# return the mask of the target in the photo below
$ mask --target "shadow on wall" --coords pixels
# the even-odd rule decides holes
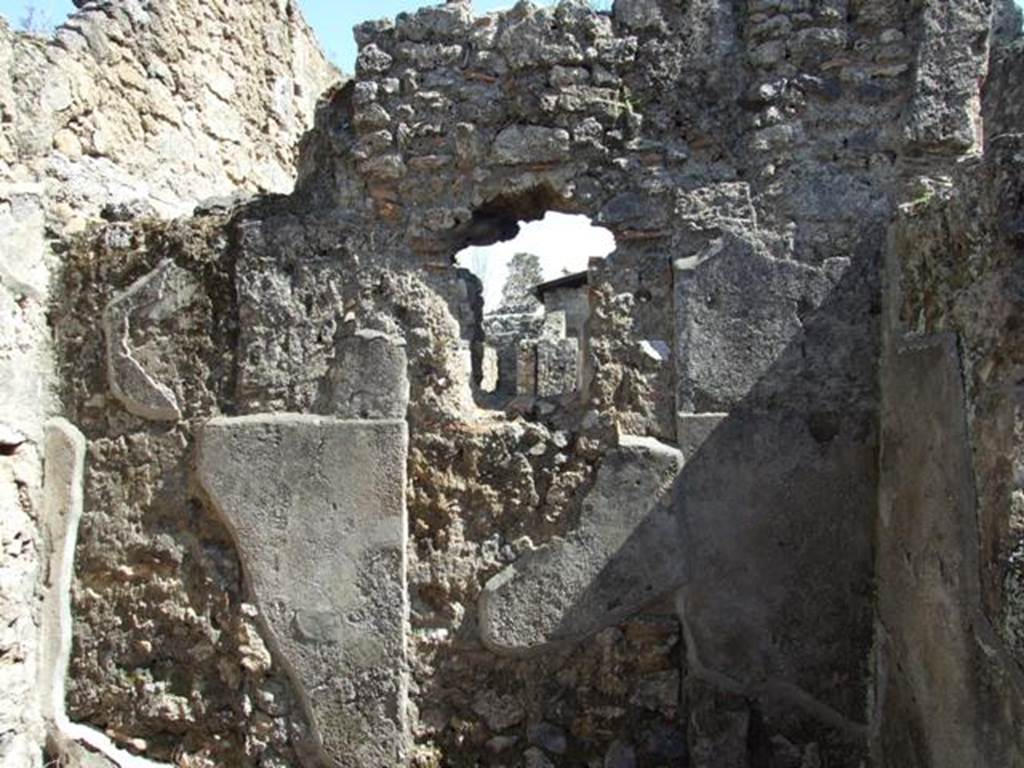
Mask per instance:
[[[738,402],[718,404],[729,413],[680,414],[678,441],[685,464],[631,532],[618,531],[624,543],[594,568],[596,573],[580,592],[543,595],[544,585],[561,584],[559,576],[535,579],[536,594],[512,598],[524,612],[545,602],[563,606],[561,616],[546,638],[549,643],[577,642],[675,591],[686,634],[689,673],[726,692],[759,701],[767,715],[791,713],[795,709],[840,731],[841,737],[864,747],[869,654],[872,640],[872,536],[877,500],[877,413],[876,409],[877,295],[872,258],[850,265],[817,309],[800,306],[802,328]],[[542,550],[535,553],[543,568],[562,573],[578,570],[579,565]],[[490,592],[507,588],[499,582],[517,577],[507,572],[487,586]]]

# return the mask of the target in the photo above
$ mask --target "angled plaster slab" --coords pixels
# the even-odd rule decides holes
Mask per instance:
[[[199,290],[195,277],[166,258],[152,271],[115,296],[105,310],[103,319],[107,348],[108,381],[112,392],[129,412],[147,419],[161,421],[176,421],[182,416],[175,393],[164,379],[169,372],[164,370],[165,361],[156,338],[140,345],[135,338],[145,326],[159,323],[187,307]]]
[[[65,708],[65,684],[72,646],[72,629],[71,593],[74,574],[74,557],[79,525],[83,510],[83,484],[87,441],[78,429],[64,419],[54,419],[45,425],[45,464],[43,510],[43,530],[47,559],[47,576],[44,584],[41,635],[41,662],[39,666],[39,689],[41,714],[46,725],[48,746],[69,765],[93,768],[114,765],[123,768],[167,768],[167,764],[157,763],[121,750],[104,734],[90,727],[68,721]]]
[[[671,504],[672,488],[684,462],[681,451],[650,438],[622,437],[619,447],[609,453],[600,467],[595,485],[585,499],[579,527],[564,539],[558,539],[526,555],[488,581],[480,600],[481,630],[485,644],[499,652],[518,653],[536,650],[552,643],[575,641],[625,618],[684,580],[686,563],[681,551],[681,538]]]
[[[396,765],[403,761],[407,742],[405,710],[406,691],[405,626],[407,620],[405,483],[407,432],[404,420],[348,421],[312,416],[282,414],[215,419],[200,428],[197,475],[211,502],[233,532],[246,575],[261,612],[268,640],[294,679],[322,746],[324,763],[343,768]]]
[[[803,332],[802,314],[823,303],[833,286],[826,272],[803,264],[771,258],[754,242],[727,231],[696,256],[675,260],[675,332],[678,412],[728,411],[744,399],[769,371],[790,344]]]
[[[993,726],[1001,716],[1019,723],[1019,707],[1013,704],[1024,697],[1024,679],[1017,661],[993,627],[983,608],[980,563],[978,502],[974,484],[967,402],[957,336],[951,332],[895,339],[883,360],[882,451],[876,573],[878,578],[876,672],[878,702],[875,719],[880,729],[878,745],[902,743],[908,731],[919,734],[928,752],[920,757],[936,768],[1022,765],[1020,748]]]

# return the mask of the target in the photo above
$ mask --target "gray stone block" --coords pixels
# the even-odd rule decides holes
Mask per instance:
[[[322,743],[325,763],[345,768],[393,765],[403,761],[407,743],[405,704],[407,687],[405,629],[407,619],[405,485],[407,433],[404,421],[343,421],[295,414],[213,419],[199,431],[197,474],[213,505],[232,531],[270,643],[303,693],[308,713]]]
[[[407,370],[407,358],[404,340],[395,338],[382,333],[368,330],[361,330],[352,335],[340,338],[337,343],[335,357],[325,378],[317,410],[321,413],[343,418],[362,419],[404,419],[409,398],[409,384]]]
[[[833,285],[826,272],[798,263],[773,259],[748,240],[727,232],[708,246],[699,256],[675,261],[675,308],[678,411],[688,412],[727,411],[744,399],[790,345],[799,340],[803,330],[803,317],[812,313],[826,298]]]
[[[115,296],[108,305],[103,318],[107,347],[108,378],[111,391],[129,412],[147,419],[161,421],[175,421],[181,418],[181,411],[172,384],[177,377],[163,344],[163,336],[152,332],[156,326],[187,308],[200,290],[194,276],[166,258],[152,271]]]
[[[569,157],[570,137],[566,130],[529,125],[514,125],[505,129],[498,134],[493,145],[492,154],[495,163],[505,165],[528,164],[543,164],[557,162]]]
[[[487,582],[480,600],[481,631],[485,643],[495,651],[515,653],[534,650],[553,643],[578,640],[624,618],[683,580],[686,564],[679,551],[681,535],[671,508],[672,487],[683,465],[681,452],[650,438],[623,437],[619,447],[609,452],[599,469],[596,483],[585,499],[580,524],[566,539],[558,539],[525,555]]]

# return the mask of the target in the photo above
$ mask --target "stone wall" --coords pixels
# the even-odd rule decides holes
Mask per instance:
[[[566,317],[566,335],[579,339],[584,339],[584,330],[589,314],[589,292],[586,285],[580,287],[557,288],[546,291],[543,297],[544,308],[547,313],[558,312],[564,312]]]
[[[42,504],[44,423],[60,411],[61,390],[48,319],[52,306],[61,306],[65,296],[55,289],[69,238],[103,219],[109,221],[146,213],[164,216],[187,214],[202,200],[216,196],[290,191],[294,181],[297,140],[310,125],[318,98],[338,77],[292,3],[253,3],[241,11],[230,4],[203,2],[145,3],[122,1],[88,3],[47,39],[16,32],[0,17],[0,241],[4,255],[0,271],[0,454],[3,489],[0,506],[3,546],[0,567],[4,584],[0,730],[13,735],[0,746],[4,765],[40,765],[44,731],[36,693],[53,670],[37,668],[41,632],[56,632],[35,597],[53,541],[47,536]],[[102,335],[97,316],[84,318],[86,333]]]
[[[619,0],[610,14],[576,1],[478,16],[462,1],[359,26],[356,79],[329,94],[301,146],[296,191],[170,222],[135,216],[66,241],[52,312],[64,415],[83,432],[82,527],[76,558],[68,712],[135,754],[193,765],[571,765],[769,768],[990,765],[1017,758],[1018,547],[1019,353],[1019,167],[1012,34],[983,5],[761,0],[744,5]],[[452,262],[462,247],[505,239],[549,210],[585,214],[616,236],[616,252],[589,265],[591,306],[582,392],[524,416],[476,409],[466,352],[480,332],[478,292]],[[31,484],[19,505],[31,514]]]
[[[145,200],[162,214],[190,213],[195,201],[219,195],[260,191],[289,192],[293,184],[296,140],[309,127],[316,102],[338,76],[291,3],[259,3],[240,15],[227,3],[182,1],[173,3],[91,2],[60,26],[50,40],[12,32],[5,22],[0,33],[0,98],[6,118],[0,144],[0,173],[7,182],[40,182],[65,219],[87,219],[108,204]]]
[[[1024,442],[1020,385],[1024,374],[1024,277],[1020,257],[1024,234],[1022,117],[1017,100],[1024,64],[1019,43],[995,51],[985,94],[985,153],[963,163],[948,175],[918,178],[892,229],[887,259],[885,350],[883,358],[882,477],[878,542],[879,614],[877,646],[879,766],[984,766],[1024,764],[1024,750],[1017,727],[1024,702],[1021,546],[1022,475]]]
[[[186,489],[195,423],[215,414],[330,414],[325,392],[341,340],[361,331],[404,337],[409,364],[409,730],[414,761],[584,764],[595,761],[713,760],[719,742],[738,753],[857,766],[865,756],[875,475],[877,265],[897,176],[890,157],[906,139],[881,127],[911,108],[915,46],[890,39],[914,18],[884,6],[847,14],[824,6],[769,8],[730,20],[717,6],[622,3],[612,17],[575,2],[476,17],[459,2],[361,27],[356,79],[320,113],[319,128],[305,141],[296,195],[241,207],[225,223],[199,219],[165,234],[131,226],[120,244],[104,237],[76,250],[68,296],[96,295],[97,310],[168,259],[193,280],[189,331],[147,321],[136,334],[158,380],[184,409],[164,427],[107,397],[105,349],[77,330],[77,312],[57,316],[71,419],[83,427],[98,458],[87,470],[86,501],[96,523],[83,529],[80,575],[102,598],[75,604],[79,635],[69,695],[81,720],[102,723],[116,717],[126,739],[153,732],[150,699],[116,680],[150,658],[175,658],[204,631],[204,580],[223,579],[232,586],[217,625],[242,623],[245,590],[204,496]],[[539,218],[547,210],[586,214],[615,234],[619,249],[594,269],[588,390],[573,402],[527,421],[477,413],[465,401],[465,368],[452,353],[464,330],[452,306],[453,256],[464,247],[512,235],[518,220]],[[281,672],[301,700],[303,687],[286,655],[239,685],[223,677],[241,648],[224,641],[188,673],[187,695],[241,712]],[[162,572],[163,601],[189,616],[186,639],[162,632],[140,660],[129,628],[108,630],[104,605],[161,626],[169,620],[135,597],[153,578],[141,564],[183,559],[189,567]],[[213,734],[198,702],[149,741],[150,754],[165,757],[174,744],[205,745]],[[181,695],[181,682],[146,661],[147,686]],[[326,744],[339,737],[331,717],[310,722]],[[610,679],[594,671],[592,652],[606,642]],[[148,478],[137,483],[118,467],[145,465]],[[288,715],[273,716],[274,733],[288,734]],[[140,580],[121,583],[113,575],[127,565]],[[250,745],[253,727],[239,722],[238,738]],[[167,530],[185,506],[190,525]],[[202,326],[220,329],[204,343]]]
[[[532,313],[493,313],[485,316],[483,326],[485,341],[496,349],[498,373],[497,392],[507,396],[515,395],[518,390],[518,377],[517,373],[519,344],[522,340],[536,338],[540,333],[543,323],[543,315],[537,311]]]

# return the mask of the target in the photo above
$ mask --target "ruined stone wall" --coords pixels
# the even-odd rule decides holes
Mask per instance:
[[[242,191],[291,191],[297,139],[310,124],[312,111],[321,94],[338,77],[292,4],[256,4],[241,14],[225,2],[177,2],[171,3],[99,2],[78,11],[48,39],[12,32],[5,22],[0,40],[0,98],[5,116],[0,148],[0,171],[8,181],[43,183],[54,202],[71,208],[63,218],[86,217],[108,203],[146,199],[160,213],[187,213],[195,200]]]
[[[543,317],[538,313],[493,313],[484,317],[484,335],[487,342],[496,349],[498,375],[497,380],[498,390],[505,395],[515,395],[517,388],[517,363],[519,343],[522,339],[537,338],[543,324]]]
[[[44,734],[39,711],[40,689],[52,675],[39,629],[54,635],[53,616],[46,615],[56,577],[47,561],[62,521],[43,520],[43,450],[45,421],[61,411],[49,319],[50,310],[64,301],[53,285],[63,262],[67,238],[103,218],[112,220],[148,212],[164,216],[188,214],[199,201],[215,196],[262,191],[288,192],[293,185],[296,141],[310,125],[316,100],[338,77],[292,3],[252,3],[241,10],[233,4],[202,2],[124,2],[91,2],[65,22],[50,39],[16,32],[0,17],[0,246],[4,253],[0,277],[0,434],[3,605],[0,730],[13,735],[2,746],[4,765],[39,765]],[[101,334],[97,317],[86,318],[88,333]]]
[[[897,332],[959,311],[930,312],[932,294],[955,305],[965,280],[935,267],[943,250],[912,250],[948,230],[930,218],[944,184],[920,181],[1016,162],[996,153],[991,126],[1012,133],[1011,78],[992,80],[986,122],[981,106],[990,57],[990,8],[961,2],[916,7],[877,0],[760,0],[745,5],[619,0],[609,15],[576,1],[478,16],[463,2],[359,26],[357,76],[325,102],[301,148],[296,192],[168,224],[142,218],[110,224],[70,243],[53,313],[65,416],[84,433],[83,524],[76,556],[73,656],[67,689],[70,714],[153,760],[201,765],[563,765],[809,768],[816,766],[998,764],[1016,737],[988,706],[1017,699],[967,695],[971,710],[925,706],[956,690],[1006,690],[1000,681],[931,688],[903,678],[915,652],[954,639],[930,626],[936,615],[1014,615],[1001,578],[918,604],[902,558],[907,542],[937,539],[902,516],[896,537],[881,528],[894,503],[925,510],[938,498],[964,512],[971,475],[998,468],[982,498],[1005,499],[1006,409],[987,410],[981,390],[967,389],[974,421],[957,422],[955,375],[889,365]],[[583,393],[520,416],[476,407],[470,345],[480,322],[474,289],[452,262],[465,245],[493,243],[549,210],[586,214],[616,236],[616,252],[592,265]],[[1010,352],[995,316],[970,315],[1010,280],[1013,247],[971,250],[1003,284],[980,282],[964,310],[964,337],[997,367]],[[982,229],[1016,187],[1010,170],[964,199]],[[905,452],[879,461],[879,412],[884,430],[908,429]],[[981,515],[997,547],[1017,546],[996,512]],[[942,494],[896,475],[903,466],[926,467]],[[959,738],[984,721],[1005,725],[989,742]],[[947,466],[928,453],[937,436],[952,436]],[[888,231],[893,211],[910,200],[904,234]],[[911,549],[908,565],[949,571]],[[882,289],[883,264],[904,293]],[[985,245],[1017,235],[984,232]],[[959,527],[941,541],[969,540]]]
[[[154,733],[150,687],[198,702],[148,738],[150,754],[166,759],[174,744],[209,744],[209,720],[190,714],[216,690],[224,708],[240,712],[288,661],[280,656],[249,682],[230,682],[240,647],[222,639],[184,681],[154,664],[191,646],[161,631],[139,657],[131,629],[108,630],[104,605],[138,623],[168,624],[152,603],[202,632],[207,578],[232,584],[223,623],[238,624],[244,600],[234,555],[214,535],[219,515],[185,479],[193,441],[208,415],[338,414],[324,389],[357,331],[403,337],[409,364],[408,540],[410,755],[421,763],[647,764],[689,756],[693,766],[762,760],[858,765],[865,754],[875,466],[877,264],[897,172],[892,159],[911,141],[901,122],[940,106],[917,94],[915,14],[881,3],[840,10],[824,4],[749,9],[632,2],[608,16],[576,2],[474,18],[467,5],[453,4],[361,27],[357,78],[325,108],[304,147],[296,195],[240,209],[197,265],[211,222],[197,221],[165,239],[138,228],[78,251],[67,291],[102,306],[138,279],[161,286],[164,258],[189,276],[190,328],[226,325],[222,343],[139,316],[140,362],[181,407],[166,427],[110,398],[103,344],[77,330],[76,312],[59,316],[70,418],[82,425],[98,458],[88,469],[79,583],[91,585],[74,607],[79,629],[70,692],[78,718],[102,725],[114,718],[126,740]],[[465,245],[512,235],[517,220],[539,218],[547,210],[585,213],[616,234],[618,250],[594,269],[588,390],[575,405],[527,422],[475,412],[464,396],[470,371],[457,354],[461,312],[452,306],[453,255]],[[186,559],[188,568],[166,570],[163,600],[139,602],[154,580],[145,564]],[[343,730],[333,715],[313,722],[329,752]],[[314,712],[344,692],[341,682],[311,692]],[[230,737],[250,750],[252,726],[238,719]],[[187,551],[208,541],[221,553],[209,562]],[[272,715],[273,733],[288,734],[289,714]],[[922,119],[911,140],[931,141],[931,124]],[[145,479],[122,469],[145,465]],[[672,353],[651,356],[654,341]]]

